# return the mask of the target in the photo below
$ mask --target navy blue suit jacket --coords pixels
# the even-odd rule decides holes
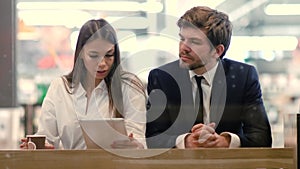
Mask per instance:
[[[260,85],[257,72],[253,66],[227,59],[222,59],[219,63],[213,82],[212,88],[210,114],[210,121],[216,123],[215,131],[219,134],[222,132],[230,132],[238,135],[241,142],[241,147],[270,147],[272,143],[271,132],[270,126],[263,103]],[[180,135],[189,132],[196,121],[197,113],[194,107],[192,88],[188,71],[179,67],[179,60],[149,71],[148,83],[147,90],[149,95],[149,99],[147,105],[147,121],[146,130],[147,146],[150,148],[170,148],[175,147],[176,138]]]

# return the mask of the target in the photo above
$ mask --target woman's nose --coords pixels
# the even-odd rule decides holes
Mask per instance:
[[[106,65],[105,58],[103,57],[101,57],[99,63],[98,61],[98,66],[101,67],[105,66]]]

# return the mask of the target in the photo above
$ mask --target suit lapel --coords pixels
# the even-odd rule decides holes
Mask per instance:
[[[170,69],[166,70],[174,79],[178,85],[180,91],[181,99],[180,108],[178,114],[175,114],[171,113],[171,115],[176,115],[176,116],[172,118],[176,119],[176,123],[182,123],[181,126],[183,125],[190,129],[193,125],[197,116],[195,112],[193,99],[192,90],[192,86],[190,81],[190,77],[187,69],[184,69],[179,66],[179,61],[172,63],[177,65],[176,66],[172,65]]]
[[[226,79],[223,62],[221,61],[220,60],[216,71],[216,73],[213,82],[212,90],[211,95],[210,115],[210,121],[216,123],[216,127],[215,127],[216,129],[218,125],[223,114],[225,106],[227,91]]]

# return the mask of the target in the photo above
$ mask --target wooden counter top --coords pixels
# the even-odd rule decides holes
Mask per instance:
[[[294,148],[240,148],[236,149],[208,149],[186,150],[173,149],[169,150],[165,149],[137,150],[116,150],[112,153],[105,150],[97,149],[99,150],[0,150],[0,169],[72,169],[76,168],[93,169],[148,169],[174,169],[178,168],[183,169],[242,169],[273,168],[296,169],[296,161],[297,163],[296,153]]]

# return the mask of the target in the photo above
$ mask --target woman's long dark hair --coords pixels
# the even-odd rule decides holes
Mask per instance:
[[[134,75],[128,72],[123,71],[120,64],[120,52],[118,43],[116,33],[114,29],[106,20],[102,19],[96,20],[90,20],[85,23],[81,28],[79,33],[75,51],[74,63],[72,71],[68,74],[63,76],[65,84],[66,90],[71,94],[73,94],[79,83],[84,84],[85,77],[87,73],[83,60],[80,56],[83,48],[86,43],[97,38],[101,38],[113,44],[115,49],[114,56],[114,62],[112,66],[108,75],[104,79],[108,90],[109,100],[109,111],[115,113],[114,117],[123,117],[123,100],[121,84],[121,80],[132,87],[134,87],[144,94],[144,87],[141,81]],[[130,74],[130,76],[126,76],[126,74]]]

